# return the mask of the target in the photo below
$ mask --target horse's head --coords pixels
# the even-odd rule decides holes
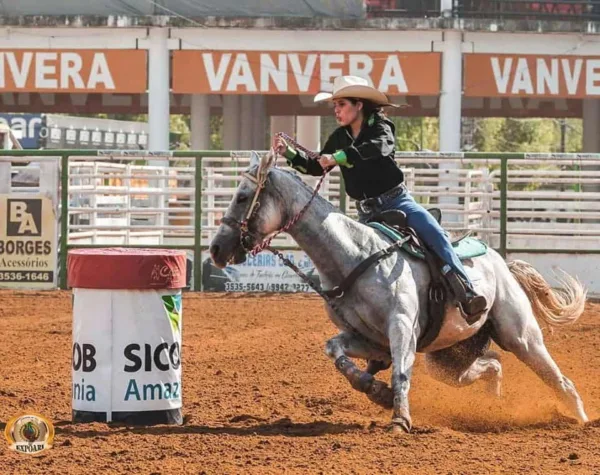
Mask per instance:
[[[278,230],[284,223],[285,213],[281,201],[281,197],[275,186],[267,186],[272,182],[271,173],[271,168],[275,161],[275,154],[271,151],[261,157],[253,151],[250,165],[232,200],[217,232],[210,245],[211,258],[217,267],[224,268],[230,261],[237,265],[245,261],[247,252],[266,237]]]

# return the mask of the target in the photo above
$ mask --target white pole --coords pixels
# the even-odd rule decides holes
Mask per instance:
[[[440,151],[449,151],[456,152],[460,151],[461,125],[462,81],[462,50],[461,52],[462,39],[461,32],[455,31],[448,31],[444,33],[444,38],[442,58],[442,85],[440,95],[440,109],[439,114],[440,126]]]
[[[149,60],[149,77],[148,81],[149,87],[148,97],[149,139],[149,151],[169,151],[170,112],[169,107],[170,95],[169,84],[170,70],[169,65],[168,28],[152,27],[149,31],[148,56]]]
[[[460,152],[461,132],[462,76],[462,34],[458,31],[445,31],[444,36],[442,59],[442,86],[440,94],[439,127],[439,143],[441,152]],[[447,180],[448,176],[456,175],[449,170],[459,169],[456,163],[445,164],[441,163],[439,167],[440,171],[440,186],[455,187],[459,184],[456,180]],[[455,206],[459,205],[456,197],[440,197],[439,201],[440,205]],[[446,213],[447,221],[458,221],[459,215]]]

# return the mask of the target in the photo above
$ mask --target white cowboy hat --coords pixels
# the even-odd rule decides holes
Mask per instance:
[[[380,106],[386,106],[399,107],[398,105],[390,103],[386,95],[369,85],[368,81],[363,78],[355,76],[341,76],[334,79],[333,88],[333,92],[320,92],[314,97],[314,102],[330,101],[341,98],[355,98],[368,100]]]

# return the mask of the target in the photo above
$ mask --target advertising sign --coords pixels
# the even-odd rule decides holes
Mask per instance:
[[[571,98],[600,97],[600,57],[532,55],[465,54],[465,96],[490,97],[526,97]]]
[[[244,264],[230,265],[223,269],[219,269],[213,265],[207,252],[203,255],[202,280],[202,290],[207,291],[230,292],[313,292],[309,285],[280,261],[278,257],[268,252],[263,252],[254,257],[249,256]],[[319,276],[312,262],[303,251],[281,251],[291,261],[315,283],[320,284]]]
[[[36,149],[40,148],[40,139],[46,135],[46,130],[43,124],[43,119],[41,114],[14,114],[0,113],[0,122],[9,126],[13,131],[17,137],[21,145],[25,149]]]
[[[304,52],[210,51],[180,50],[173,53],[173,92],[180,93],[226,94],[314,94],[320,91],[329,91],[336,76],[350,74],[366,78],[379,90],[390,95],[437,95],[440,90],[440,53],[424,53],[372,52],[356,53],[334,52]]]
[[[181,368],[182,318],[181,290],[103,290],[74,288],[73,323],[72,372],[73,385],[72,398],[72,410],[107,414],[109,421],[111,412],[141,412],[178,409],[182,406]]]
[[[0,50],[0,93],[9,92],[54,92],[69,93],[76,92],[117,93],[143,93],[146,89],[147,80],[146,51],[140,50]]]
[[[52,200],[44,195],[14,194],[12,195],[0,195],[0,265],[0,287],[7,288],[50,289],[55,287],[57,260],[57,221]]]

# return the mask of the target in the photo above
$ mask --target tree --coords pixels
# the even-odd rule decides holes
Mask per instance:
[[[561,133],[561,121],[557,119],[525,119],[503,118],[478,119],[474,137],[475,150],[483,152],[560,152],[562,148]],[[564,128],[564,151],[575,153],[581,151],[582,133],[582,122],[578,119],[566,119]]]

